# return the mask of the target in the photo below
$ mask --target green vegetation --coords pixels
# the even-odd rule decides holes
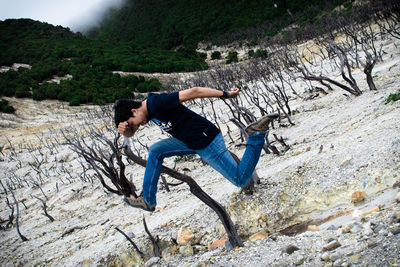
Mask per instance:
[[[221,59],[221,52],[219,51],[213,51],[211,55],[211,58],[212,60]]]
[[[200,54],[193,50],[183,49],[176,51],[172,51],[155,48],[149,48],[141,49],[129,43],[114,43],[91,39],[78,34],[73,33],[68,29],[59,26],[55,27],[49,24],[25,19],[0,21],[0,65],[10,66],[14,63],[24,63],[32,65],[31,69],[21,68],[0,73],[0,96],[31,97],[36,100],[53,99],[68,101],[72,106],[86,103],[103,104],[113,102],[119,98],[133,97],[133,92],[159,91],[162,85],[155,79],[146,80],[142,77],[121,77],[117,74],[112,74],[113,70],[121,70],[131,72],[168,72],[191,71],[208,68],[204,60],[204,54]],[[72,79],[60,81],[60,84],[45,82],[55,75],[62,77],[67,74],[72,75]]]
[[[200,40],[209,40],[219,43],[228,43],[234,40],[253,38],[255,33],[248,29],[260,27],[264,29],[263,37],[274,35],[284,28],[293,23],[297,23],[302,26],[315,22],[320,14],[324,13],[347,1],[344,0],[335,0],[331,1],[321,0],[285,0],[263,1],[259,0],[239,1],[228,1],[210,0],[206,1],[188,0],[128,0],[124,6],[119,9],[112,9],[104,16],[104,20],[101,25],[88,31],[89,36],[93,36],[105,40],[128,41],[142,47],[156,47],[171,49],[182,46],[194,48]]]
[[[284,39],[288,41],[299,38],[296,34],[300,33],[303,26],[318,22],[322,15],[329,12],[338,5],[349,1],[341,0],[328,1],[324,0],[286,0],[262,1],[258,0],[242,1],[224,1],[210,0],[206,1],[184,0],[127,0],[125,5],[119,9],[110,9],[100,27],[89,30],[85,36],[80,33],[72,33],[70,29],[26,19],[0,21],[0,66],[10,66],[14,63],[23,63],[31,65],[31,69],[21,68],[0,73],[0,96],[31,97],[36,100],[53,99],[68,101],[72,106],[86,103],[103,104],[113,102],[120,97],[134,97],[134,93],[142,93],[161,90],[161,84],[155,79],[148,80],[133,75],[122,77],[112,71],[139,72],[160,72],[164,73],[203,70],[209,68],[205,62],[206,54],[194,51],[199,40],[210,40],[216,43],[226,43],[235,41],[252,46],[257,45],[258,39],[281,33]],[[248,56],[265,58],[269,54],[264,50],[250,51]],[[69,74],[72,78],[62,80],[59,84],[45,82],[56,76],[63,77]],[[238,62],[237,52],[231,51],[226,59],[227,63]],[[297,33],[281,30],[293,23],[299,25]],[[220,59],[221,55],[219,51],[213,51],[211,59]],[[351,3],[345,6],[351,8]]]
[[[254,50],[249,50],[248,53],[249,57],[256,58],[260,58],[264,59],[268,57],[268,52],[265,50],[257,49],[255,53]]]
[[[226,63],[229,64],[234,62],[238,62],[238,53],[235,51],[231,51],[229,52],[228,53],[228,54],[226,58],[227,59]]]
[[[386,99],[386,103],[394,102],[400,100],[400,89],[396,92],[398,93],[393,93],[389,94],[389,95]]]
[[[15,108],[9,105],[8,101],[3,99],[1,99],[0,102],[0,112],[7,113],[13,113],[15,112]]]

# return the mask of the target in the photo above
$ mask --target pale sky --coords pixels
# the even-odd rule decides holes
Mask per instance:
[[[118,6],[125,0],[0,0],[0,20],[4,20],[10,18],[28,18],[49,23],[56,26],[60,25],[64,27],[68,27],[74,31],[79,31],[85,28],[85,26],[97,23],[105,10],[113,6]]]

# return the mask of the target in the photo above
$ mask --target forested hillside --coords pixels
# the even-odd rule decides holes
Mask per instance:
[[[55,99],[67,101],[72,105],[78,105],[84,103],[102,104],[112,102],[121,97],[132,97],[134,91],[139,92],[156,91],[160,89],[161,85],[157,80],[153,79],[145,81],[143,77],[137,77],[132,75],[124,77],[111,72],[115,70],[146,72],[168,72],[191,71],[208,68],[203,57],[194,51],[190,51],[182,49],[178,51],[165,50],[157,48],[139,48],[128,42],[108,42],[86,37],[79,33],[74,33],[65,28],[27,19],[0,21],[0,66],[11,66],[15,63],[29,64],[31,68],[22,68],[0,72],[0,96],[32,97],[37,100],[48,99]],[[56,76],[63,77],[68,74],[70,78],[61,81],[60,84],[47,82]]]
[[[218,43],[227,43],[239,39],[255,39],[276,34],[280,30],[294,22],[300,25],[305,25],[316,21],[320,15],[346,1],[340,0],[329,1],[323,0],[261,0],[239,1],[228,1],[210,0],[206,1],[186,0],[127,0],[126,4],[120,8],[110,10],[104,18],[103,22],[99,27],[91,29],[87,34],[108,40],[129,41],[141,46],[160,47],[170,49],[182,45],[189,47],[195,47],[200,40],[211,40]]]
[[[124,6],[118,9],[112,9],[106,14],[100,27],[89,30],[85,35],[71,32],[68,28],[26,19],[0,21],[0,66],[11,66],[15,63],[29,64],[31,68],[3,69],[0,73],[0,96],[31,97],[36,100],[53,99],[68,101],[72,106],[87,103],[102,104],[112,102],[121,97],[134,97],[134,92],[140,93],[161,90],[161,83],[155,78],[147,80],[133,75],[122,77],[112,71],[139,72],[161,72],[165,73],[194,71],[207,69],[206,54],[195,51],[198,41],[209,40],[219,44],[245,40],[249,45],[256,44],[258,40],[268,38],[280,32],[285,42],[298,41],[309,31],[301,30],[309,25],[316,27],[313,33],[318,35],[318,27],[324,29],[327,22],[325,18],[337,5],[344,3],[345,11],[351,11],[352,1],[337,0],[333,1],[319,0],[218,1],[170,0],[127,0]],[[267,57],[266,50],[248,50],[249,57]],[[226,63],[237,62],[237,51],[229,51]],[[295,34],[290,33],[285,29],[289,25],[296,25]],[[218,50],[213,53],[211,59],[221,58]],[[47,82],[55,78],[61,80],[59,83]]]

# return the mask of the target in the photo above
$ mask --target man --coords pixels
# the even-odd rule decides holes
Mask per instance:
[[[114,105],[115,115],[115,122],[119,132],[126,137],[132,137],[139,127],[146,124],[151,120],[172,136],[151,145],[149,149],[147,162],[142,189],[142,195],[137,198],[130,196],[124,200],[132,206],[149,211],[155,211],[157,186],[163,159],[167,157],[188,155],[197,153],[201,158],[235,185],[244,188],[249,182],[259,159],[264,142],[269,123],[279,115],[277,114],[270,114],[246,127],[246,131],[249,136],[245,152],[241,161],[238,165],[226,148],[222,135],[217,127],[208,120],[185,107],[182,103],[192,99],[218,97],[222,99],[233,98],[239,94],[239,89],[235,88],[230,91],[221,91],[209,88],[199,87],[194,87],[189,89],[169,94],[156,94],[150,93],[146,99],[141,102],[125,99],[118,100]]]

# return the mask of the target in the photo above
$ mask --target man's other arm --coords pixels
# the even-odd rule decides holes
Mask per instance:
[[[192,87],[194,88],[187,89],[179,92],[179,101],[180,103],[193,99],[200,98],[204,98],[219,97],[223,96],[223,91],[221,91],[214,89],[203,87]],[[233,98],[237,96],[239,92],[239,88],[234,88],[233,90],[229,91],[228,92],[230,98]]]

